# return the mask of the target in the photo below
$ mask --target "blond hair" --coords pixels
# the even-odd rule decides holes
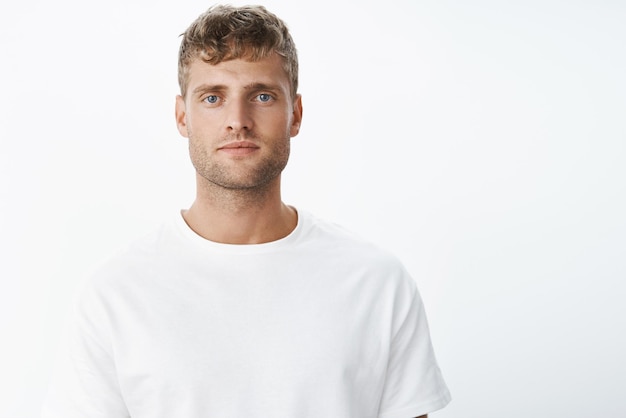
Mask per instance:
[[[182,39],[179,51],[178,78],[181,94],[185,98],[187,86],[189,66],[193,60],[200,59],[207,63],[215,65],[223,61],[242,58],[253,62],[267,57],[275,52],[283,58],[283,67],[290,80],[291,93],[295,97],[298,86],[298,60],[295,45],[286,25],[283,21],[262,6],[247,6],[237,7],[226,5],[217,5],[210,8],[196,19],[182,35]]]

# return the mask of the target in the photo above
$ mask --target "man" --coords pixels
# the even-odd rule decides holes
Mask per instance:
[[[298,134],[302,117],[302,102],[298,90],[298,67],[295,46],[284,23],[262,7],[215,6],[202,15],[184,32],[179,55],[180,96],[176,99],[176,122],[181,135],[188,138],[191,160],[197,172],[197,195],[194,203],[153,234],[137,242],[108,261],[86,285],[78,301],[72,327],[68,362],[44,405],[43,417],[174,418],[244,417],[407,418],[421,416],[445,406],[451,399],[434,357],[423,306],[413,280],[394,257],[334,225],[317,219],[307,212],[286,205],[281,201],[280,178],[289,156],[290,138]]]

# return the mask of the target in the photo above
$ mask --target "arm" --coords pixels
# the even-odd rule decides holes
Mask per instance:
[[[450,400],[450,395],[438,367],[431,342],[425,310],[418,291],[412,279],[407,279],[404,286],[400,284],[396,298],[394,310],[393,329],[383,393],[379,415],[382,418],[387,416],[402,415],[422,418],[426,418],[428,412],[432,412],[444,407]]]
[[[76,303],[68,324],[64,347],[56,361],[55,369],[42,410],[41,418],[64,418],[95,417],[126,418],[130,417],[122,398],[116,372],[116,369],[106,331],[106,316],[101,308],[97,293],[90,288],[84,292]]]

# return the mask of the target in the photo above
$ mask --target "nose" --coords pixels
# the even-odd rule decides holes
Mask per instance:
[[[227,105],[226,128],[230,133],[237,133],[243,131],[250,131],[253,126],[253,121],[247,101],[243,100],[233,100]]]

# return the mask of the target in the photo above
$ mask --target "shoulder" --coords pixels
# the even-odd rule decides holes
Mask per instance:
[[[100,263],[93,267],[91,274],[85,278],[82,284],[82,293],[108,294],[112,291],[116,292],[129,286],[134,282],[146,280],[155,276],[161,267],[163,248],[172,242],[170,227],[165,223],[147,233],[119,246],[113,253],[107,256]]]
[[[366,272],[370,275],[382,277],[403,287],[407,290],[414,286],[414,282],[407,271],[402,261],[392,252],[360,234],[337,223],[319,218],[304,211],[304,229],[302,239],[305,247],[312,252],[319,254],[330,260],[335,260],[337,266],[346,266],[354,271]]]
[[[335,222],[322,218],[316,216],[306,211],[299,211],[299,216],[301,216],[302,230],[303,238],[309,241],[330,241],[337,244],[349,246],[366,247],[379,250],[373,243],[361,235]]]
[[[400,263],[395,255],[386,249],[362,235],[337,223],[317,217],[307,212],[303,212],[303,241],[313,245],[319,245],[337,251],[347,252],[362,256],[374,257],[378,261],[387,262],[393,264]]]

